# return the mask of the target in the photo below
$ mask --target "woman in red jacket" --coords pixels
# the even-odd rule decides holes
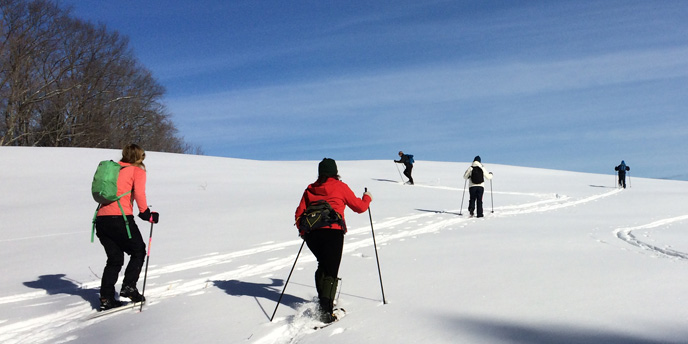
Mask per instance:
[[[96,234],[104,248],[107,256],[107,260],[101,281],[100,296],[101,305],[99,310],[104,310],[121,306],[121,302],[115,299],[115,285],[124,262],[124,252],[131,256],[125,271],[120,297],[126,297],[135,302],[145,301],[144,297],[140,294],[136,287],[146,254],[144,241],[133,217],[133,202],[136,201],[139,212],[139,216],[142,220],[158,223],[158,213],[152,213],[147,205],[146,196],[146,172],[144,163],[145,151],[137,145],[131,144],[125,147],[122,152],[122,159],[118,162],[121,166],[117,185],[119,195],[132,191],[120,199],[121,211],[117,201],[101,206],[97,212],[96,227]],[[130,238],[122,214],[122,210],[128,219]]]
[[[338,282],[338,272],[342,256],[345,230],[344,211],[347,206],[357,213],[366,212],[373,197],[369,192],[365,192],[362,198],[356,197],[348,185],[340,181],[335,160],[326,158],[320,162],[318,167],[319,175],[317,181],[307,187],[295,212],[296,221],[297,225],[309,204],[322,200],[326,201],[341,218],[340,222],[331,224],[306,232],[300,229],[300,234],[318,261],[318,265],[315,275],[315,282],[319,300],[320,312],[322,321],[328,323],[336,320],[333,311],[333,304]]]

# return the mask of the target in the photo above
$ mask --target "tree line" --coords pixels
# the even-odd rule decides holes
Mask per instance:
[[[148,150],[169,152],[202,154],[199,148],[183,142],[162,101],[165,90],[153,77],[150,71],[139,63],[128,45],[128,39],[117,32],[108,31],[104,24],[95,25],[71,16],[70,10],[60,8],[56,2],[48,0],[0,0],[0,142],[2,146],[121,148],[128,143],[136,143]]]

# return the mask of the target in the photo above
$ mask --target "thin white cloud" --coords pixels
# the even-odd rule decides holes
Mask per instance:
[[[310,118],[327,113],[343,113],[359,111],[363,109],[378,109],[383,113],[386,108],[422,104],[427,106],[447,102],[458,102],[470,99],[546,93],[667,79],[688,77],[688,48],[671,48],[654,51],[617,53],[580,59],[538,63],[520,62],[508,62],[498,65],[473,66],[457,65],[436,65],[380,74],[348,76],[305,83],[290,84],[224,92],[199,96],[169,99],[169,108],[182,122],[192,114],[194,121],[218,121],[244,118],[263,119],[288,116],[293,119]]]

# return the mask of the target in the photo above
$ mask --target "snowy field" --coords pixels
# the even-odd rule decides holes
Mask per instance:
[[[350,233],[346,234],[338,305],[347,310],[347,315],[329,327],[314,331],[312,321],[303,316],[316,294],[313,279],[315,260],[307,248],[303,249],[274,320],[269,321],[301,244],[292,219],[303,189],[317,177],[317,161],[273,162],[147,152],[148,200],[161,215],[160,223],[154,226],[145,296],[150,300],[139,313],[138,309],[90,320],[98,305],[98,289],[106,255],[98,242],[90,243],[91,219],[96,206],[90,195],[90,182],[99,160],[120,158],[118,150],[1,147],[0,244],[0,343],[396,343],[688,343],[688,182],[633,178],[629,189],[616,189],[613,176],[498,165],[483,157],[484,166],[496,176],[485,194],[485,219],[472,219],[467,216],[468,193],[461,212],[464,181],[460,178],[470,162],[417,162],[414,170],[415,186],[403,186],[393,161],[337,161],[342,178],[360,197],[366,186],[373,195],[371,213],[387,305],[383,301],[368,213],[345,212]],[[151,226],[137,218],[137,222],[147,242]],[[465,152],[469,157],[481,152]]]

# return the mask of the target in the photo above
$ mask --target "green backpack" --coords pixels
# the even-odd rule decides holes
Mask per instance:
[[[120,195],[117,195],[117,183],[120,171],[122,169],[129,166],[122,166],[118,163],[111,160],[100,161],[93,178],[91,190],[93,198],[98,204],[96,211],[93,218],[93,223],[91,241],[94,242],[95,225],[97,213],[101,206],[109,204],[113,202],[117,202],[125,222],[128,236],[131,240],[131,237],[128,220],[125,215],[119,199],[132,192],[131,190]]]

